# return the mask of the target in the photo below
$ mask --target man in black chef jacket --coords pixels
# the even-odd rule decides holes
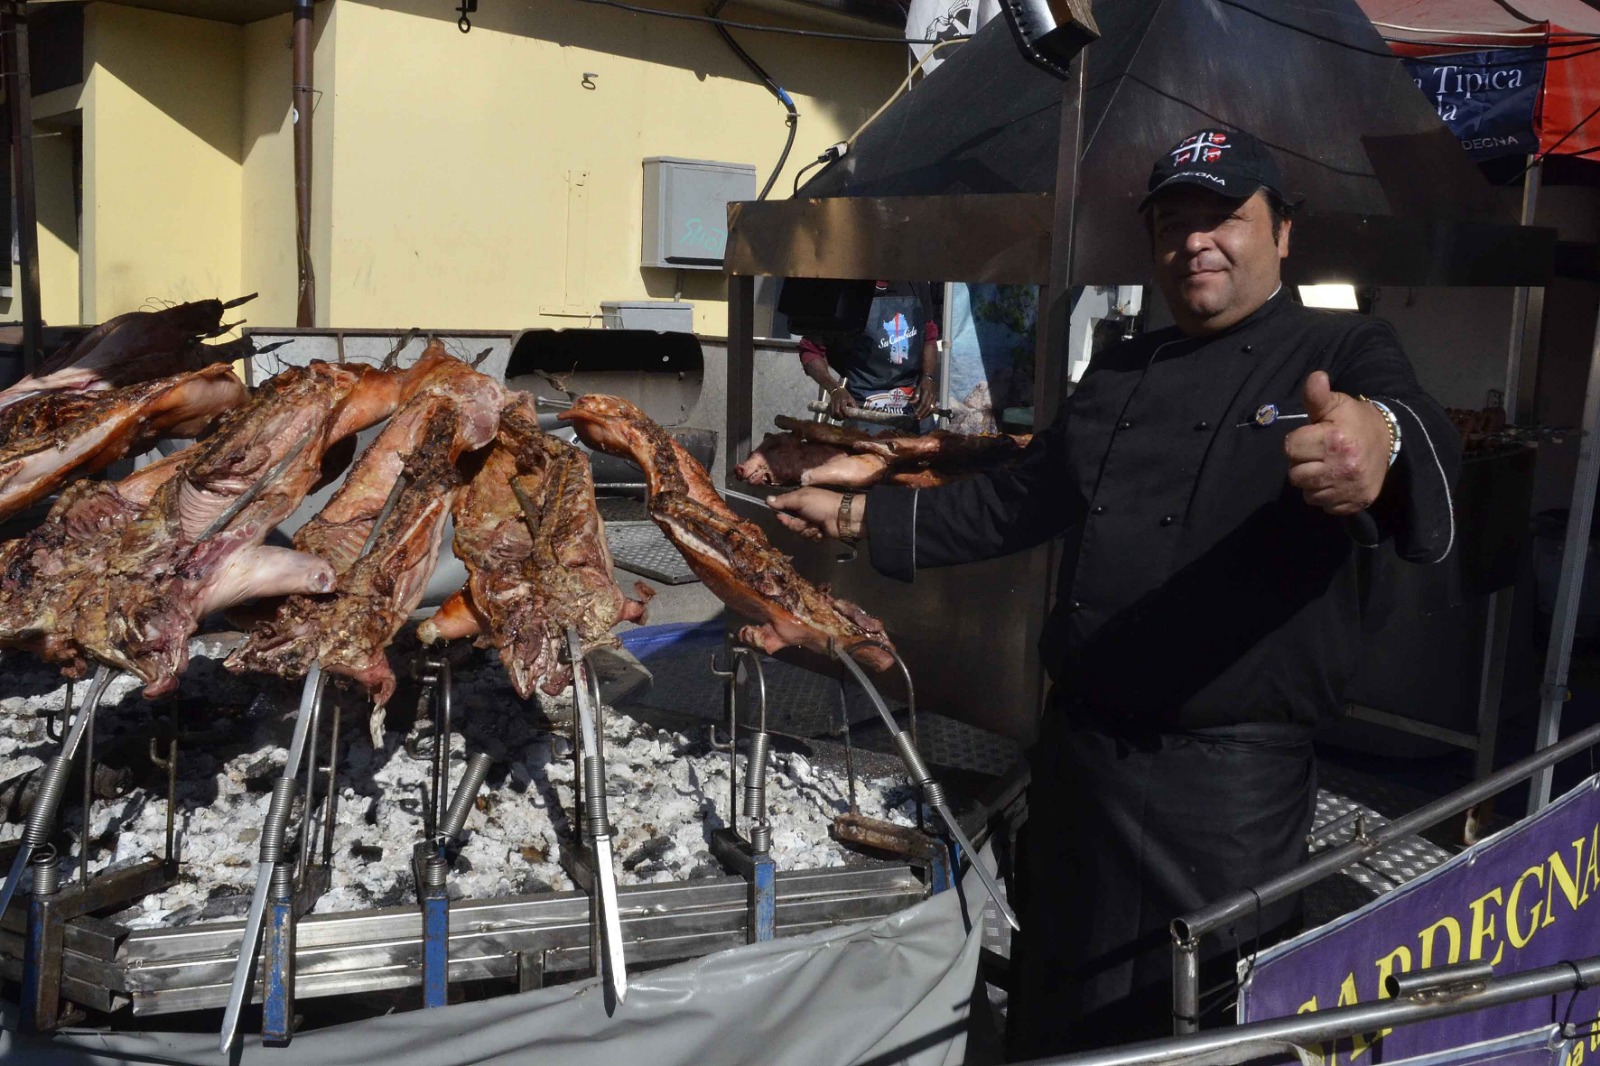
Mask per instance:
[[[1169,1034],[1171,972],[1169,920],[1284,871],[1303,859],[1316,796],[1311,730],[1336,713],[1355,666],[1385,539],[1409,562],[1439,563],[1455,541],[1450,489],[1459,463],[1459,439],[1439,405],[1422,391],[1390,325],[1376,319],[1300,308],[1278,281],[1292,232],[1277,165],[1260,142],[1240,132],[1208,128],[1186,137],[1156,161],[1142,211],[1150,231],[1156,276],[1177,324],[1098,354],[1057,418],[1011,466],[932,490],[874,488],[864,499],[808,487],[769,501],[786,526],[810,536],[866,536],[875,568],[910,581],[917,569],[989,558],[1064,537],[1057,596],[1039,644],[1053,687],[1032,760],[1028,823],[1019,850],[1019,933],[1010,1040],[1014,1058]],[[1259,930],[1268,935],[1294,918],[1294,900],[1261,909]],[[1250,921],[1235,936],[1248,951],[1258,930]],[[1230,944],[1210,944],[1213,955],[1232,957]]]

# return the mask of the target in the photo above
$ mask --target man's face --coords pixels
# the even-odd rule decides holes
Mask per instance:
[[[1251,314],[1269,299],[1279,285],[1281,259],[1288,254],[1290,223],[1285,219],[1275,240],[1273,235],[1271,209],[1262,190],[1241,202],[1196,186],[1183,185],[1161,195],[1149,208],[1157,279],[1179,328],[1191,336],[1222,332]]]

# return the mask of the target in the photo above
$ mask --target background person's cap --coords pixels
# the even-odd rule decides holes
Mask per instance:
[[[1158,158],[1149,178],[1146,196],[1138,206],[1141,213],[1159,191],[1178,185],[1196,185],[1232,199],[1247,199],[1263,186],[1283,199],[1282,176],[1276,161],[1262,143],[1248,133],[1208,127],[1191,133]]]

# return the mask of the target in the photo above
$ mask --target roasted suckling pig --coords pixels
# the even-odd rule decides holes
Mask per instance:
[[[749,484],[761,486],[793,485],[859,489],[882,483],[919,488],[943,484],[1018,455],[1032,437],[1003,434],[964,435],[940,430],[918,436],[889,432],[877,435],[833,425],[779,416],[774,420],[783,433],[767,434],[759,446],[736,469],[736,476]]]
[[[641,621],[652,590],[641,582],[634,586],[640,601],[629,600],[617,586],[587,460],[580,450],[539,430],[532,398],[522,393],[511,398],[502,412],[498,437],[485,463],[456,501],[454,551],[469,570],[469,582],[418,629],[424,643],[475,635],[497,647],[517,692],[526,699],[536,688],[553,696],[571,682],[571,666],[560,661],[568,624],[576,627],[586,650],[616,642],[609,632],[620,620]]]
[[[502,389],[492,380],[450,356],[435,341],[422,358],[431,365],[415,391],[363,453],[325,509],[297,532],[292,541],[299,552],[324,561],[336,575],[333,589],[288,597],[272,618],[256,626],[226,662],[230,669],[269,672],[288,677],[303,676],[317,660],[329,672],[353,678],[371,694],[376,709],[385,706],[397,683],[384,651],[423,595],[440,550],[446,520],[461,483],[456,464],[463,455],[486,446],[495,436]],[[387,514],[383,510],[397,490]]]
[[[63,491],[42,523],[21,537],[0,544],[0,647],[29,651],[45,661],[62,664],[72,674],[81,674],[85,665],[81,651],[71,638],[76,607],[80,597],[97,586],[108,555],[126,527],[141,514],[159,487],[176,476],[201,450],[195,446],[144,467],[118,482],[79,481]]]
[[[657,424],[630,402],[613,396],[585,395],[559,417],[572,423],[588,446],[631,460],[645,472],[651,515],[707,587],[736,612],[758,623],[741,629],[740,640],[770,652],[794,644],[825,654],[831,639],[862,663],[880,671],[893,665],[882,624],[848,601],[833,596],[825,586],[813,586],[795,571],[788,557],[775,550],[759,527],[738,518],[720,498],[703,468]]]
[[[192,437],[205,430],[219,415],[243,402],[249,393],[227,365],[214,365],[200,370],[108,391],[78,392],[58,389],[0,410],[0,521],[51,493],[72,478],[96,472],[127,453],[141,451],[160,437]]]
[[[330,590],[334,584],[333,568],[317,556],[263,544],[268,534],[291,513],[320,474],[323,455],[331,445],[389,416],[422,378],[422,363],[406,372],[315,362],[280,373],[258,390],[249,404],[234,411],[169,481],[158,486],[144,510],[124,527],[94,573],[93,586],[77,597],[71,637],[81,659],[91,658],[133,673],[145,682],[149,698],[171,692],[187,663],[189,638],[205,615],[254,597]]]

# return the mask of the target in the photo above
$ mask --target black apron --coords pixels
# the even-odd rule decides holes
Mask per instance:
[[[1287,724],[1247,724],[1128,739],[1046,718],[1045,734],[1033,750],[1027,821],[1018,841],[1018,909],[1023,931],[1013,939],[1013,988],[1008,1019],[1008,1055],[1013,1061],[1172,1034],[1170,921],[1230,893],[1256,884],[1304,862],[1315,803],[1315,769],[1309,727]],[[1298,920],[1298,899],[1265,907],[1227,936],[1208,937],[1203,950],[1203,989],[1230,972],[1237,948],[1249,951],[1292,929]]]

